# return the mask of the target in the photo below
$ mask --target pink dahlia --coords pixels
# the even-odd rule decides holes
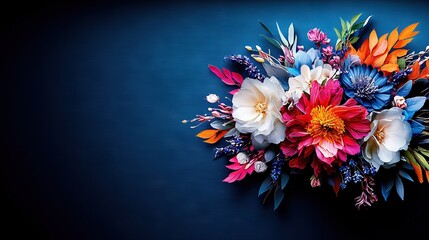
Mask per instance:
[[[334,163],[340,165],[347,160],[347,155],[357,155],[360,151],[360,146],[356,141],[363,138],[370,132],[370,121],[366,119],[367,111],[363,106],[359,106],[354,99],[347,100],[343,105],[339,105],[342,98],[343,92],[338,81],[328,80],[323,87],[316,81],[311,82],[310,95],[303,95],[293,109],[287,109],[285,106],[282,110],[283,120],[287,127],[285,140],[281,145],[282,150],[286,157],[290,157],[289,166],[293,168],[297,168],[304,169],[310,161],[316,178],[324,168],[328,173],[334,170],[332,166]]]
[[[319,46],[322,44],[327,44],[331,41],[330,40],[327,36],[327,34],[326,34],[319,29],[318,28],[314,28],[310,30],[309,30],[307,34],[308,39],[313,42],[317,45]]]

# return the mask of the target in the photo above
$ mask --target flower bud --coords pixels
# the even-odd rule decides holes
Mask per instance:
[[[393,105],[396,107],[403,109],[404,109],[408,106],[407,105],[405,98],[401,96],[395,96],[393,101]]]
[[[239,164],[240,163],[241,165],[246,164],[250,161],[248,160],[250,160],[247,154],[243,152],[239,152],[236,157]]]
[[[255,172],[260,173],[265,172],[267,170],[267,166],[264,162],[260,161],[256,161],[254,164],[254,168]]]

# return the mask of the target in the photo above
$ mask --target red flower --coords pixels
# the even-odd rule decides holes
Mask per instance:
[[[291,157],[289,164],[290,167],[304,169],[310,160],[315,176],[319,175],[323,169],[329,172],[335,171],[331,164],[335,163],[339,165],[347,160],[347,155],[357,155],[360,151],[360,146],[356,140],[364,138],[370,130],[370,121],[366,119],[367,111],[363,106],[358,106],[356,101],[352,99],[347,100],[343,105],[339,105],[342,98],[343,92],[338,81],[328,80],[323,87],[317,81],[313,81],[310,90],[310,96],[304,94],[293,109],[289,110],[285,107],[282,109],[283,119],[287,127],[285,141],[281,144],[281,148],[286,157]]]

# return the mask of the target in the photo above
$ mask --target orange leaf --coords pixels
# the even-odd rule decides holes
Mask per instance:
[[[362,62],[364,61],[369,54],[369,39],[366,39],[362,44],[358,51],[357,50],[357,54]]]
[[[196,136],[200,138],[206,139],[210,138],[214,136],[218,133],[219,130],[213,129],[206,129],[208,130],[204,130],[197,134]]]
[[[377,34],[375,30],[375,29],[370,33],[369,40],[369,49],[371,53],[373,49],[375,47],[378,42],[378,39]]]
[[[423,179],[422,170],[420,166],[421,165],[416,164],[412,162],[411,161],[411,165],[412,165],[417,176],[419,182],[422,183],[423,183]]]
[[[380,68],[384,63],[387,57],[388,53],[387,52],[382,55],[375,57],[372,62],[372,66],[376,68]]]
[[[398,40],[398,31],[396,27],[390,34],[388,38],[388,49],[389,51]]]
[[[391,72],[398,71],[399,69],[398,64],[394,64],[390,63],[391,64],[386,64],[381,67],[380,69],[381,71],[391,73]]]
[[[386,52],[388,44],[388,42],[384,39],[380,38],[380,39],[376,47],[375,47],[372,55],[374,56],[378,56]]]
[[[228,131],[229,130],[223,130],[225,131],[221,131],[216,135],[215,135],[204,141],[205,142],[211,144],[213,144],[219,141]]]
[[[394,48],[400,48],[404,47],[410,42],[414,39],[412,38],[408,38],[410,39],[400,40],[394,45]]]
[[[412,69],[412,70],[411,74],[408,75],[408,79],[411,80],[415,79],[419,76],[420,72],[420,68],[419,61],[416,61],[413,66]]]
[[[429,72],[429,71],[428,67],[425,67],[420,73],[418,77],[419,79],[422,78],[426,78]]]
[[[410,38],[416,35],[419,32],[413,32],[419,23],[419,22],[412,24],[403,29],[399,35],[399,40],[401,40],[405,39]]]
[[[427,170],[425,170],[425,173],[428,184],[429,182],[429,171]]]
[[[406,55],[408,51],[409,50],[403,49],[399,49],[395,50],[389,54],[393,54],[397,56],[398,57],[402,57]]]

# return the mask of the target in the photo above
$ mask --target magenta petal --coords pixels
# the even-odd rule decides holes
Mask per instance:
[[[343,137],[344,147],[343,149],[347,154],[351,155],[355,155],[359,153],[360,151],[360,146],[356,141],[356,140],[351,137],[347,135],[344,135]]]

